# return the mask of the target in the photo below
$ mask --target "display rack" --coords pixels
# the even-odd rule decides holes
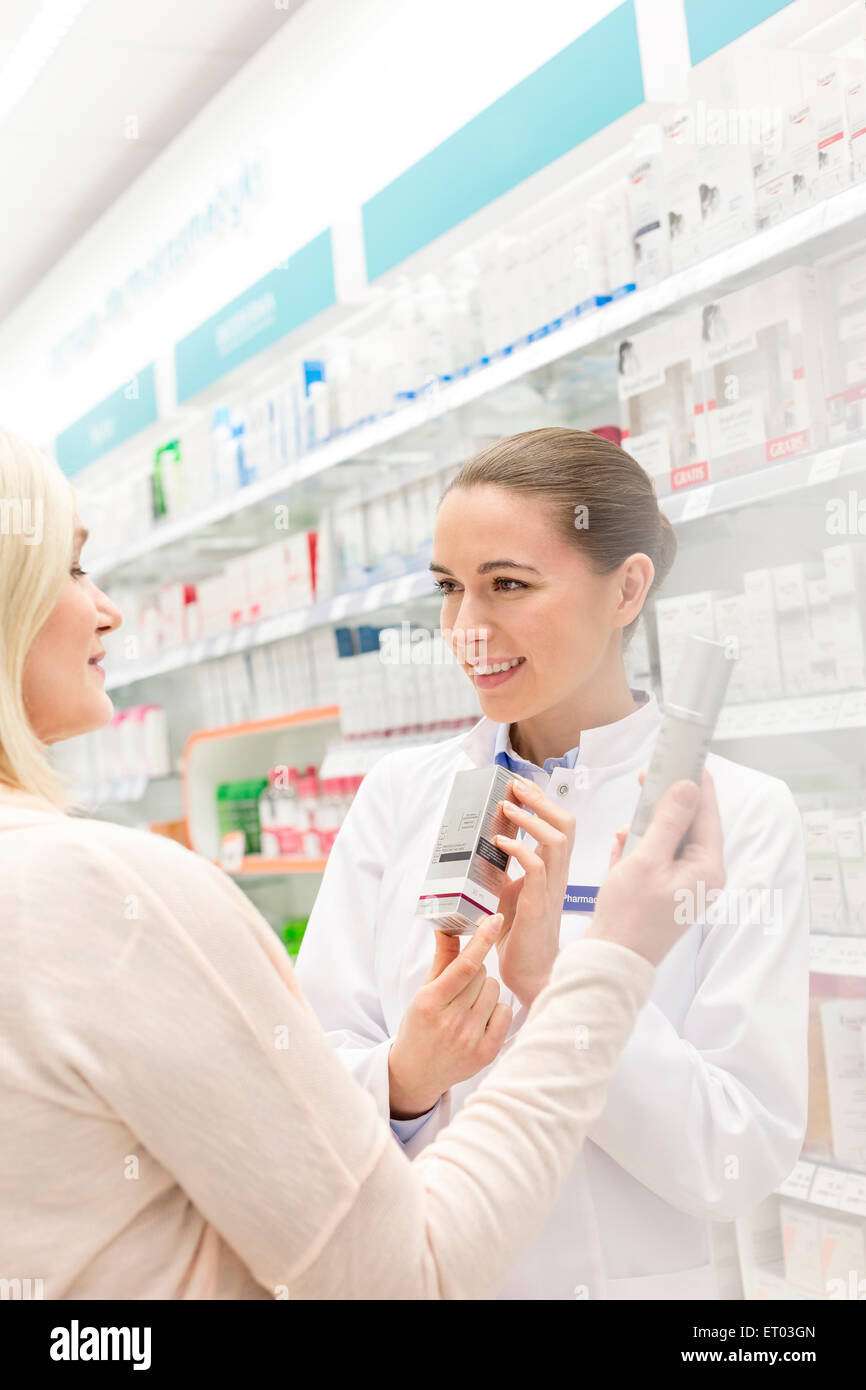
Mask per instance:
[[[338,727],[339,711],[338,706],[326,706],[279,717],[195,732],[187,741],[183,755],[183,803],[190,841],[193,849],[214,862],[220,861],[220,835],[218,826],[216,792],[220,783],[250,775],[251,766],[266,770],[273,764],[299,762],[320,764]],[[292,861],[292,868],[275,868],[272,872],[320,872],[324,861],[300,861],[318,867],[297,869],[297,861]],[[259,859],[252,865],[247,858],[240,868],[240,875],[260,875],[265,867]]]

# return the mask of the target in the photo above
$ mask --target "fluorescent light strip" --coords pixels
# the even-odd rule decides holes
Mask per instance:
[[[49,59],[90,0],[45,0],[0,70],[0,121],[6,118],[31,88]]]

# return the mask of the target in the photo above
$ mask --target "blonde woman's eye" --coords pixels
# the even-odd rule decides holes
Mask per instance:
[[[77,566],[73,566],[71,572],[73,576],[78,577],[84,577],[88,573],[81,568],[82,567],[75,565]]]

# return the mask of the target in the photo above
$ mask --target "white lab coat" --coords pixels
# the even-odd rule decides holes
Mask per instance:
[[[808,910],[801,822],[790,790],[777,779],[711,754],[706,763],[714,778],[725,836],[726,899],[741,911],[737,924],[700,923],[684,936],[658,968],[656,985],[609,1085],[607,1104],[545,1228],[525,1253],[498,1296],[511,1299],[717,1299],[708,1221],[729,1221],[751,1210],[792,1170],[803,1139],[807,1106]],[[369,772],[335,841],[298,960],[300,981],[333,1045],[388,1118],[388,1053],[400,1019],[431,967],[434,931],[414,909],[455,771],[492,763],[497,724],[484,717],[468,733],[436,745],[390,753]],[[661,717],[653,696],[623,720],[582,733],[576,768],[542,775],[551,795],[577,818],[569,884],[598,886],[606,873],[615,830],[631,818]],[[448,1092],[406,1147],[410,1156],[431,1141],[487,1073],[483,1072]],[[561,945],[583,936],[589,916],[569,911],[562,918]],[[525,1013],[504,986],[500,995],[515,1008],[512,1038]],[[488,958],[488,971],[497,974],[495,949]]]

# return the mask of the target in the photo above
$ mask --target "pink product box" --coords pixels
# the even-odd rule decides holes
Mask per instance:
[[[706,409],[706,432],[712,481],[773,464],[802,453],[824,442],[823,380],[819,346],[816,276],[810,267],[797,267],[701,306],[701,388]]]

